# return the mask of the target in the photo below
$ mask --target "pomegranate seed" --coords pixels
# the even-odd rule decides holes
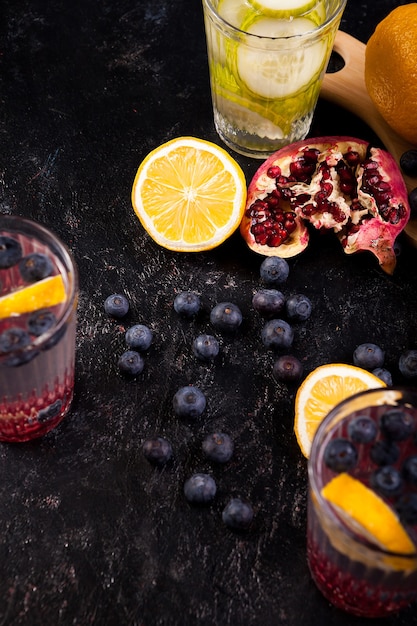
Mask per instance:
[[[271,178],[278,178],[281,174],[281,169],[278,165],[274,165],[274,166],[269,167],[267,171],[267,176]]]
[[[349,151],[343,155],[343,157],[348,164],[348,165],[352,167],[357,166],[360,162],[360,156],[358,152],[356,151]]]

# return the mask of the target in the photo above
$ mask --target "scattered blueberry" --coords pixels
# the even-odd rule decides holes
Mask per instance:
[[[150,328],[145,325],[141,324],[136,324],[128,329],[125,334],[125,340],[130,349],[136,350],[143,351],[147,350],[150,346],[153,340],[153,333]]]
[[[406,151],[401,155],[399,163],[401,168],[406,175],[413,176],[417,176],[417,149],[411,149]]]
[[[397,501],[395,507],[400,518],[402,522],[408,524],[413,525],[417,524],[417,493],[408,493],[402,495]]]
[[[174,412],[177,416],[187,418],[196,419],[204,412],[206,405],[206,398],[203,392],[197,387],[190,385],[179,388],[175,394],[173,400],[173,406]]]
[[[173,305],[176,313],[185,317],[193,317],[197,315],[201,307],[201,300],[198,294],[190,291],[185,291],[180,293],[175,297]]]
[[[239,530],[245,530],[251,525],[254,515],[253,509],[250,503],[244,501],[239,498],[232,498],[225,507],[222,513],[222,519],[225,525],[232,529]]]
[[[129,303],[127,299],[124,295],[120,294],[112,294],[105,299],[104,308],[106,313],[111,316],[115,318],[122,318],[128,313],[129,309]]]
[[[285,306],[285,297],[283,293],[275,289],[259,289],[254,295],[252,299],[252,306],[262,317],[271,318],[281,313]]]
[[[242,322],[242,313],[237,305],[229,302],[221,302],[214,306],[210,313],[210,321],[213,327],[221,332],[234,332],[239,328]]]
[[[271,286],[274,286],[282,284],[286,281],[289,275],[289,264],[285,259],[275,256],[270,256],[265,258],[260,267],[260,276],[264,283]]]
[[[184,486],[184,494],[187,500],[187,501],[197,503],[205,503],[211,501],[215,496],[217,489],[215,480],[210,475],[203,473],[196,473],[186,480]]]
[[[16,240],[10,237],[6,236],[0,236],[0,269],[6,269],[11,267],[17,263],[20,259],[22,255],[22,249],[20,243]]]
[[[312,310],[312,306],[311,302],[309,298],[303,294],[296,294],[289,297],[286,302],[286,312],[289,319],[293,321],[306,321],[310,317]]]
[[[296,357],[292,355],[282,355],[274,362],[272,373],[275,380],[289,383],[298,381],[301,379],[303,372],[303,366],[300,360]]]
[[[216,432],[206,436],[202,444],[202,448],[205,455],[209,460],[219,463],[225,463],[229,461],[233,455],[234,447],[233,441],[227,433]]]
[[[398,459],[400,455],[400,451],[398,447],[394,442],[385,440],[379,440],[374,443],[371,448],[370,453],[370,458],[376,465],[380,466],[391,465],[395,463]]]
[[[12,327],[5,330],[0,336],[0,354],[7,354],[13,351],[17,350],[21,350],[30,344],[31,342],[29,334],[24,330],[18,327]]]
[[[354,445],[349,440],[342,438],[337,438],[330,441],[326,446],[324,453],[324,462],[330,469],[336,472],[344,472],[350,470],[356,465],[358,458],[357,451]]]
[[[372,369],[372,373],[383,381],[387,386],[391,386],[393,385],[393,381],[391,372],[385,368],[381,367],[378,367],[373,370]]]
[[[411,414],[399,409],[391,409],[383,414],[380,419],[380,427],[381,431],[386,438],[392,441],[402,441],[408,438],[414,430],[414,420]]]
[[[378,427],[374,420],[369,417],[365,415],[358,415],[349,423],[348,428],[348,434],[350,438],[353,442],[360,443],[369,443],[375,440],[378,432]]]
[[[377,345],[373,343],[364,343],[357,346],[353,353],[353,362],[355,366],[370,370],[383,366],[385,355],[384,351]]]
[[[201,361],[209,362],[214,360],[219,353],[219,342],[215,336],[208,334],[202,334],[195,338],[193,345],[193,352],[196,357]]]
[[[267,348],[278,349],[286,349],[291,347],[294,337],[294,332],[291,326],[286,321],[279,319],[273,319],[266,322],[261,332],[261,338],[263,343]]]
[[[405,378],[410,379],[417,378],[417,350],[413,349],[410,349],[401,354],[399,360],[399,368],[400,372]]]
[[[53,265],[51,260],[47,255],[40,253],[32,253],[22,258],[19,262],[19,269],[21,276],[26,282],[31,283],[41,280],[51,275],[53,271]]]
[[[56,317],[52,311],[48,309],[43,310],[39,310],[31,313],[28,319],[28,330],[31,334],[36,336],[40,336],[46,332],[51,328],[55,326],[56,322],[57,322]]]
[[[144,367],[144,361],[141,355],[136,351],[131,350],[127,350],[119,357],[118,364],[119,370],[124,374],[131,376],[135,376],[143,371]]]
[[[417,486],[417,455],[412,455],[406,459],[403,465],[402,469],[403,475],[406,481],[412,485]]]
[[[151,463],[160,466],[164,465],[172,458],[173,450],[170,441],[163,437],[159,436],[151,437],[145,440],[142,447],[144,456]]]
[[[371,475],[370,481],[371,487],[381,495],[387,497],[393,497],[398,495],[402,491],[403,481],[400,472],[395,468],[389,465],[387,465],[377,469]]]

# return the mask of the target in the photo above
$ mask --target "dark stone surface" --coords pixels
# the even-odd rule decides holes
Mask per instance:
[[[201,6],[199,0],[73,0],[0,0],[0,211],[32,217],[49,226],[69,245],[78,263],[81,281],[75,398],[70,416],[53,432],[32,444],[0,446],[1,482],[0,529],[0,624],[11,625],[261,626],[364,625],[369,622],[347,616],[328,605],[311,582],[306,563],[306,465],[293,435],[294,389],[272,381],[273,356],[260,343],[261,322],[251,308],[251,296],[259,286],[260,257],[250,253],[238,235],[210,254],[174,254],[157,247],[141,228],[131,208],[130,191],[138,165],[150,150],[174,136],[193,135],[219,143],[213,127]],[[306,253],[292,261],[285,293],[305,292],[315,304],[312,319],[297,326],[293,352],[303,360],[306,373],[324,362],[351,362],[354,346],[367,339],[383,345],[396,382],[401,383],[396,362],[403,349],[417,346],[416,314],[417,308],[416,252],[404,242],[394,277],[383,274],[371,256],[346,257],[335,239],[317,236]],[[222,356],[214,366],[200,365],[192,356],[191,343],[196,334],[209,329],[208,314],[214,303],[225,299],[238,303],[245,317],[237,337],[222,340]],[[134,322],[150,324],[156,339],[146,358],[146,368],[138,380],[126,381],[117,373],[116,359],[124,347],[124,330]],[[400,2],[349,0],[341,28],[366,42],[378,21]],[[320,100],[311,134],[351,134],[377,141],[367,127],[351,115]],[[205,416],[194,424],[174,418],[171,403],[177,387],[190,383],[201,386],[209,401]],[[193,471],[211,471],[219,484],[214,504],[203,507],[190,506],[183,497],[182,483]],[[201,440],[206,433],[219,428],[231,434],[236,442],[234,459],[224,467],[211,467],[201,454]],[[235,534],[223,526],[220,513],[232,494],[249,498],[255,509],[254,527],[246,534]],[[176,460],[162,471],[152,468],[142,456],[141,442],[155,432],[167,436],[173,444]],[[202,293],[204,312],[193,322],[179,320],[171,307],[176,292],[189,288]],[[104,299],[114,291],[122,291],[131,299],[131,315],[121,323],[108,319],[103,310]],[[404,626],[417,623],[415,608],[381,624]],[[260,163],[236,156],[249,180]]]

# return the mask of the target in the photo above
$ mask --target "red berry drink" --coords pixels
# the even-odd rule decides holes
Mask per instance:
[[[309,461],[309,491],[307,545],[309,566],[313,579],[322,593],[333,605],[354,615],[373,618],[389,616],[417,600],[417,391],[401,389],[381,388],[360,393],[339,404],[321,423],[314,438]]]
[[[0,441],[16,442],[27,441],[43,435],[58,425],[68,411],[73,397],[75,349],[76,311],[78,292],[77,269],[66,247],[49,231],[39,224],[16,216],[0,216]]]

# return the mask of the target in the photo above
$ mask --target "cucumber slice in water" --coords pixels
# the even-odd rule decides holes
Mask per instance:
[[[270,18],[260,18],[247,28],[247,32],[259,36],[259,47],[250,47],[242,44],[237,47],[237,70],[241,79],[252,93],[267,99],[284,98],[295,94],[308,86],[310,82],[317,78],[324,66],[324,62],[327,57],[327,41],[318,41],[306,49],[300,46],[300,42],[296,36],[313,30],[317,27],[311,20],[304,18],[296,18],[292,20],[282,20]],[[261,49],[262,37],[287,37],[285,50],[267,50],[267,40]]]
[[[253,7],[248,4],[245,0],[220,0],[217,10],[219,15],[228,23],[237,28],[241,28],[242,24],[252,15],[257,15]]]
[[[265,16],[278,17],[295,17],[303,15],[312,9],[316,4],[317,0],[249,0],[249,3],[260,13]]]

